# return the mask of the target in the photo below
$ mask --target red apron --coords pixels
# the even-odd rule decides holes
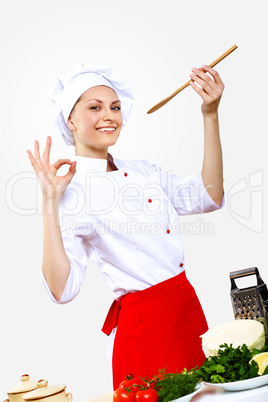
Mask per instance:
[[[174,277],[144,290],[125,295],[120,302],[114,301],[107,315],[102,331],[109,335],[113,328],[117,327],[113,351],[113,386],[116,390],[127,374],[131,373],[136,376],[152,378],[161,369],[166,368],[166,372],[181,372],[186,366],[188,370],[203,364],[205,357],[201,347],[201,340],[200,335],[206,332],[208,327],[202,308],[194,289],[186,277],[185,271]]]

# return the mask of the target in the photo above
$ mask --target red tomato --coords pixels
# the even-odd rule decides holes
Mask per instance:
[[[151,389],[147,389],[145,390],[141,390],[136,393],[136,395],[135,402],[157,402],[158,400],[158,395],[156,391],[157,390]]]
[[[139,377],[135,377],[132,375],[127,375],[125,380],[122,381],[119,386],[119,390],[121,388],[127,388],[131,387],[131,391],[132,389],[135,393],[136,392],[140,390],[139,386],[147,387],[148,384],[140,378]]]
[[[135,393],[133,392],[129,392],[124,389],[124,388],[120,388],[116,390],[113,395],[113,402],[134,402],[135,400]]]

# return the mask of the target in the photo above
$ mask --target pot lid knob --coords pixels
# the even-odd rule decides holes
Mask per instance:
[[[27,374],[23,374],[20,379],[21,379],[22,382],[29,381],[30,380],[30,376]]]
[[[42,388],[47,386],[48,382],[47,380],[41,379],[43,380],[39,380],[37,384],[38,388]]]

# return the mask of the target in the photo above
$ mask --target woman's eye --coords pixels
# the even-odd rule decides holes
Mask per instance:
[[[96,110],[100,109],[99,108],[98,106],[93,106],[89,109]]]
[[[122,109],[121,108],[120,106],[115,106],[117,107],[112,107],[112,110],[118,111]]]

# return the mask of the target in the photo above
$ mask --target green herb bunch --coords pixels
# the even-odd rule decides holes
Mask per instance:
[[[196,386],[200,380],[198,371],[194,369],[190,371],[185,370],[181,373],[167,373],[163,370],[159,370],[160,373],[159,378],[155,384],[155,388],[157,391],[159,399],[159,402],[168,402],[175,399],[189,394],[195,391]]]
[[[250,361],[254,355],[268,350],[267,341],[264,348],[260,350],[254,349],[251,352],[245,344],[234,349],[231,344],[229,347],[226,343],[220,346],[217,356],[212,356],[208,357],[198,371],[201,378],[204,382],[219,383],[223,383],[244,380],[259,376],[258,375],[258,365],[254,360],[250,362]],[[268,365],[267,367],[263,374],[268,374]]]
[[[192,393],[196,390],[197,384],[202,381],[214,383],[221,383],[237,381],[249,379],[258,376],[258,366],[256,362],[251,360],[254,355],[268,351],[268,338],[267,336],[265,346],[261,349],[254,349],[250,351],[245,344],[236,348],[225,344],[221,345],[217,356],[213,356],[206,359],[202,366],[198,368],[196,367],[188,371],[186,368],[180,373],[166,373],[166,370],[159,370],[159,374],[150,381],[147,379],[145,380],[153,385],[158,394],[159,402],[168,402]],[[268,365],[263,374],[268,374]]]

